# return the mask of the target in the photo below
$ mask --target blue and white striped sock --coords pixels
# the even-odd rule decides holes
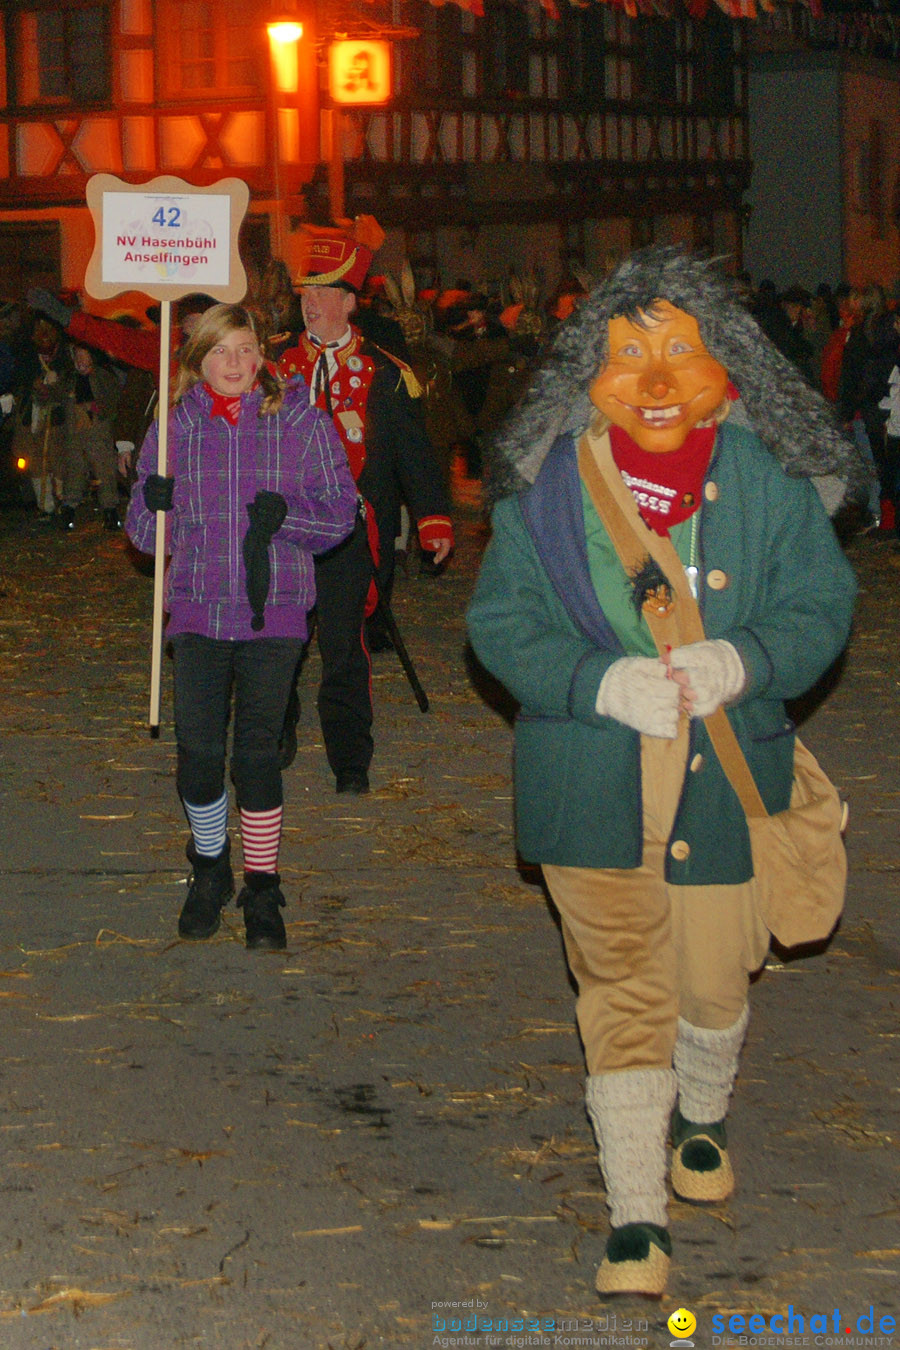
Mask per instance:
[[[227,836],[228,794],[224,791],[220,799],[207,805],[199,806],[184,801],[183,805],[190,825],[197,854],[204,857],[218,857],[225,847]]]

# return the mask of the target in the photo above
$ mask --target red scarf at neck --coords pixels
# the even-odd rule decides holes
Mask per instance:
[[[221,416],[232,425],[236,425],[239,419],[242,395],[229,396],[217,393],[205,380],[203,388],[209,395],[212,401],[210,416],[214,417]],[[253,389],[257,388],[255,382]]]
[[[647,525],[659,535],[665,535],[672,526],[690,517],[700,507],[703,482],[711,456],[717,429],[715,425],[693,428],[679,449],[666,453],[645,452],[621,427],[612,424],[609,429],[613,459],[636,500],[641,515]]]

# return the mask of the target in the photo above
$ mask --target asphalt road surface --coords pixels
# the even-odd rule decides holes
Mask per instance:
[[[442,578],[420,578],[414,559],[397,581],[396,612],[432,705],[423,716],[392,654],[375,658],[376,754],[368,799],[335,796],[315,717],[316,650],[303,679],[299,756],[287,776],[283,862],[288,952],[247,953],[238,910],[208,944],[180,943],[174,926],[184,893],[186,830],[175,792],[169,663],[165,664],[161,737],[147,736],[151,580],[88,511],[68,536],[17,510],[0,515],[0,806],[2,810],[0,986],[4,1033],[0,1053],[0,1347],[4,1350],[361,1350],[373,1347],[670,1345],[667,1316],[682,1305],[697,1316],[694,1346],[758,1344],[899,1345],[900,1225],[898,640],[900,559],[890,543],[866,537],[850,547],[862,584],[855,635],[843,668],[804,726],[804,736],[850,801],[850,892],[841,928],[823,951],[773,957],[753,992],[753,1015],[729,1127],[739,1188],[731,1203],[707,1210],[672,1203],[675,1261],[663,1302],[600,1305],[592,1285],[608,1226],[592,1138],[582,1104],[584,1071],[558,929],[535,873],[517,867],[511,831],[509,706],[467,659],[463,614],[485,539],[475,510],[462,507],[458,555]]]

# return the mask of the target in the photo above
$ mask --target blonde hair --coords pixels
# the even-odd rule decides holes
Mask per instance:
[[[172,406],[176,406],[194,385],[204,379],[202,364],[208,354],[228,333],[245,329],[251,332],[259,345],[261,355],[266,334],[264,321],[258,313],[248,306],[220,303],[207,310],[181,350],[177,372],[173,382],[171,398]],[[279,411],[283,401],[285,387],[279,378],[271,371],[263,359],[257,378],[264,395],[260,410],[260,416],[273,414]]]

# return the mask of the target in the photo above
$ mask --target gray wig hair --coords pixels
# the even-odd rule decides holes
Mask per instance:
[[[587,390],[608,357],[608,321],[623,314],[634,321],[652,310],[655,301],[664,300],[695,317],[709,353],[725,368],[741,396],[729,414],[735,422],[749,426],[779,460],[789,475],[812,479],[830,515],[843,505],[863,501],[872,475],[853,442],[843,434],[826,400],[805,381],[796,367],[774,347],[739,300],[734,282],[713,261],[672,246],[654,246],[634,252],[597,286],[561,328],[545,361],[537,370],[527,393],[496,433],[488,455],[487,496],[492,501],[531,485],[554,441],[565,431],[580,435],[596,414]]]

